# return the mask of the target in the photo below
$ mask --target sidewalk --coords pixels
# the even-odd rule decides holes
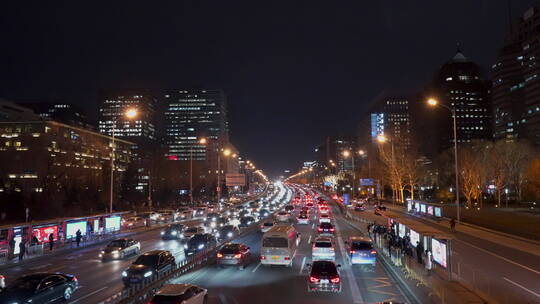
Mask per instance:
[[[490,242],[513,249],[519,250],[533,255],[540,256],[540,242],[527,239],[482,227],[466,223],[456,225],[456,231],[462,233],[466,234],[472,237],[479,238],[484,240]],[[445,231],[450,232],[450,226],[448,218],[437,221],[421,216],[407,213],[404,207],[387,205],[386,208],[394,212],[396,212],[408,217],[425,222]]]
[[[415,303],[446,303],[451,304],[456,303],[488,303],[480,297],[457,282],[449,280],[447,271],[443,269],[438,269],[435,264],[429,273],[423,265],[418,263],[413,257],[403,254],[397,249],[388,245],[388,240],[381,235],[376,234],[374,243],[379,253],[378,257],[382,260],[385,267],[404,288],[409,297],[413,299]],[[380,217],[367,213],[362,213],[362,217],[352,216],[349,215],[348,223],[367,235],[367,224],[380,221]]]

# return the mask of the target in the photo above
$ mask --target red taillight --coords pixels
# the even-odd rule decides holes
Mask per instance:
[[[340,277],[338,276],[330,279],[331,283],[339,283],[340,281]]]
[[[331,231],[329,232],[334,232],[335,229],[333,228],[328,229]]]
[[[316,277],[312,276],[310,276],[309,281],[312,283],[316,283],[320,281],[320,279]]]
[[[318,232],[322,232],[324,230],[322,228],[318,228]]]
[[[219,253],[217,253],[217,258],[222,258],[223,256],[223,254]]]
[[[377,253],[376,250],[372,250],[370,253],[372,254],[376,254]]]
[[[266,256],[261,256],[260,258],[261,260],[265,260],[266,258]]]
[[[73,280],[74,282],[78,282],[78,280],[74,275]]]
[[[234,257],[235,259],[239,259],[243,256],[240,254],[235,254]]]
[[[350,250],[350,254],[353,254],[357,252],[353,250]]]
[[[284,257],[284,260],[290,260],[290,257]]]

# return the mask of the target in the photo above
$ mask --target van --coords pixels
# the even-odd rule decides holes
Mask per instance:
[[[287,226],[275,226],[263,235],[261,249],[261,264],[264,265],[284,265],[282,266],[292,267],[295,254],[300,241],[300,235],[293,226],[289,225]]]

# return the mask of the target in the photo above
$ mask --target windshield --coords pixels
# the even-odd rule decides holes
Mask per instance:
[[[268,237],[263,239],[263,247],[268,247],[283,248],[287,248],[288,246],[288,242],[287,238],[275,237]]]
[[[335,266],[332,262],[320,261],[322,262],[315,262],[313,265],[312,272],[315,273],[323,275],[333,275],[337,274],[337,270]]]
[[[223,254],[235,254],[239,252],[240,247],[238,244],[234,244],[232,245],[228,245],[223,247],[220,251]]]
[[[328,248],[332,247],[332,243],[330,242],[315,242],[315,247]]]
[[[271,223],[267,222],[267,223],[262,224],[267,227],[270,227],[274,225],[275,224]]]
[[[334,227],[329,223],[323,223],[319,225],[321,226],[320,227],[324,229],[329,229]]]
[[[195,235],[188,241],[189,245],[195,245],[201,243],[205,241],[205,237],[202,235]]]
[[[124,247],[125,241],[123,240],[113,240],[115,241],[111,241],[107,246],[108,247]]]
[[[158,257],[157,255],[140,255],[135,262],[132,263],[135,265],[143,265],[152,266],[157,265]]]
[[[373,248],[372,245],[372,244],[365,242],[353,242],[352,246],[350,247],[354,250],[371,250]]]

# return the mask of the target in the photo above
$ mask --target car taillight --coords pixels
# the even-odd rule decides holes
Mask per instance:
[[[353,250],[350,250],[350,254],[353,254],[357,252]]]
[[[370,253],[372,254],[376,254],[377,253],[376,250],[372,250]]]
[[[334,228],[330,228],[330,232],[334,232],[335,229]]]
[[[338,276],[335,277],[330,279],[331,283],[339,283],[340,281],[340,277]]]
[[[290,260],[290,257],[284,257],[284,260]]]
[[[316,283],[320,281],[320,279],[316,277],[312,276],[310,276],[309,281],[312,283]]]
[[[266,258],[266,256],[261,256],[260,258],[261,260],[265,260]]]
[[[223,254],[219,253],[217,253],[217,258],[222,258],[223,256]]]
[[[321,232],[324,230],[322,228],[318,228],[318,231]]]
[[[236,259],[240,259],[242,256],[242,254],[235,254],[234,257]]]

